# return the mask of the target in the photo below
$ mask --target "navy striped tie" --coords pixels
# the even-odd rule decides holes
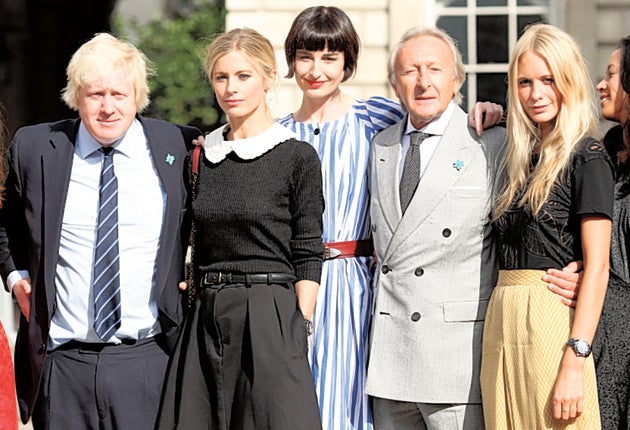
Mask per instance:
[[[93,278],[94,310],[94,327],[97,334],[104,342],[108,340],[121,325],[120,280],[118,230],[118,186],[113,164],[113,147],[103,147],[99,150],[104,154],[100,180],[98,219]]]

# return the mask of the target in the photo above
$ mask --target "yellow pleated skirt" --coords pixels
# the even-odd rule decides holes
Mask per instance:
[[[585,366],[585,395],[583,412],[575,421],[554,420],[552,412],[552,395],[561,360],[573,321],[574,310],[562,304],[557,295],[549,291],[541,278],[544,272],[536,270],[510,270],[500,272],[497,286],[494,291],[487,310],[483,338],[481,384],[484,417],[487,430],[515,430],[574,429],[597,430],[601,428],[594,365],[592,355],[587,358]]]

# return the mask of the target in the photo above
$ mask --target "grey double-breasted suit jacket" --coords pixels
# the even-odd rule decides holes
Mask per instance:
[[[377,134],[372,143],[370,182],[372,231],[378,259],[376,282],[376,298],[373,312],[367,385],[366,390],[370,395],[393,400],[426,403],[480,403],[479,375],[484,317],[487,304],[496,282],[497,270],[494,239],[489,219],[494,180],[504,145],[505,129],[497,127],[485,131],[482,137],[478,137],[473,129],[468,127],[466,113],[457,106],[424,173],[407,210],[402,217],[399,196],[399,164],[401,155],[401,139],[407,123],[406,119]]]

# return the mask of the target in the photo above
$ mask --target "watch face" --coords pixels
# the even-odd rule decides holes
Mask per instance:
[[[581,354],[587,354],[589,351],[589,347],[587,343],[583,341],[576,341],[575,344],[577,351]]]
[[[587,356],[590,354],[591,350],[590,346],[587,341],[575,339],[570,339],[569,344],[571,345],[578,356]]]

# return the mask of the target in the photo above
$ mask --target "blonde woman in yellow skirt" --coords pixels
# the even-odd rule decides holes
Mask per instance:
[[[613,192],[613,176],[612,165],[602,144],[590,137],[596,122],[590,80],[577,44],[568,34],[549,24],[536,24],[527,28],[515,46],[508,72],[509,100],[507,125],[509,142],[494,214],[499,243],[500,276],[487,311],[483,341],[481,380],[484,415],[487,429],[596,429],[600,428],[596,381],[590,349],[602,308],[608,278]],[[584,271],[580,292],[575,310],[564,306],[540,278],[549,267],[563,267],[571,261],[584,259]]]

